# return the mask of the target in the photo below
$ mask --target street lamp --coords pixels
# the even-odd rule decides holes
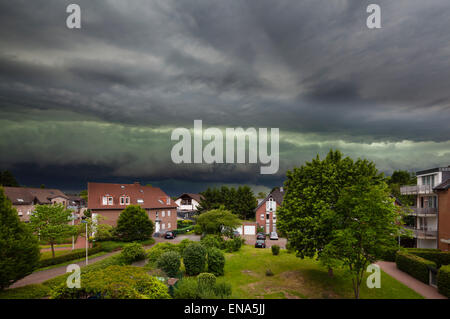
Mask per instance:
[[[86,226],[86,267],[88,264],[88,221],[86,220],[86,216],[82,216],[81,224],[82,223],[84,223]]]

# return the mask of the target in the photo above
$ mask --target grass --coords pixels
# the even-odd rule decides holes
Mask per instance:
[[[257,249],[251,246],[244,245],[239,252],[226,254],[225,275],[217,280],[230,283],[233,288],[233,298],[246,298],[250,299],[261,298],[275,299],[294,298],[354,298],[350,277],[346,276],[344,271],[336,269],[333,277],[329,277],[327,271],[317,261],[306,258],[302,260],[293,254],[289,254],[286,250],[281,250],[279,256],[273,256],[270,249]],[[381,272],[381,288],[368,289],[365,278],[361,286],[360,298],[369,299],[420,299],[424,298],[414,291],[383,272]],[[273,271],[274,276],[266,276],[266,269]]]
[[[103,250],[109,252],[123,248],[125,245],[130,243],[131,242],[115,241],[104,241],[100,242],[101,245]],[[139,243],[143,245],[144,246],[151,245],[156,241],[152,238],[142,241],[136,241]]]
[[[39,299],[47,297],[50,293],[50,288],[42,284],[32,284],[34,285],[29,285],[22,287],[0,291],[0,299]]]
[[[55,250],[55,257],[56,257],[83,250],[85,249],[78,249],[74,250],[68,249],[66,250]],[[47,259],[51,259],[52,257],[52,252],[50,251],[44,251],[46,252],[41,252],[41,260]]]
[[[70,244],[56,244],[55,243],[54,248],[61,248],[72,247],[72,246],[71,242]],[[47,249],[51,248],[51,245],[40,245],[40,249]]]

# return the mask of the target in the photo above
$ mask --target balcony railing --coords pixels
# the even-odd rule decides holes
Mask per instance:
[[[426,227],[419,229],[416,228],[411,226],[405,226],[405,228],[413,231],[414,233],[414,237],[422,239],[436,239],[437,237],[437,230],[431,228],[429,229]]]
[[[433,193],[433,189],[432,185],[413,185],[411,186],[404,186],[400,187],[400,191],[402,195],[408,195],[427,194],[431,194]]]
[[[432,216],[436,216],[438,212],[438,209],[433,207],[426,207],[422,208],[416,207],[408,207],[412,210],[410,214],[413,215]]]

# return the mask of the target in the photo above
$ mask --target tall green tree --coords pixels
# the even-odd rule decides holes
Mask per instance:
[[[119,217],[117,224],[116,233],[118,237],[125,241],[132,241],[145,240],[151,237],[154,230],[154,223],[150,220],[148,215],[146,211],[138,205],[129,205],[126,209],[122,211]]]
[[[70,218],[72,214],[71,210],[66,209],[63,204],[57,204],[53,205],[37,205],[34,212],[30,217],[30,225],[33,231],[39,236],[40,240],[46,241],[51,245],[52,257],[55,258],[54,246],[57,242],[77,233],[77,227],[69,224]]]
[[[330,234],[330,241],[325,245],[322,256],[323,261],[344,267],[351,275],[355,298],[359,298],[361,284],[368,266],[381,258],[386,250],[397,246],[396,236],[400,235],[401,227],[401,209],[394,205],[394,200],[390,196],[389,188],[386,183],[373,184],[363,176],[357,183],[343,189],[334,208],[327,211],[329,221],[333,220],[336,226]]]
[[[200,229],[203,234],[221,234],[223,233],[231,238],[231,236],[235,228],[241,224],[241,223],[237,216],[230,211],[231,210],[226,210],[224,206],[222,206],[217,209],[214,209],[204,213],[196,217],[197,221],[196,227]]]
[[[3,186],[16,187],[20,186],[13,174],[8,170],[4,170],[6,171],[0,172],[0,185]]]
[[[6,197],[2,188],[0,186],[0,290],[3,290],[18,280],[33,272],[38,266],[40,257],[40,251],[38,241],[26,224],[20,221],[17,211],[12,206],[10,200]]]
[[[332,234],[337,225],[330,212],[334,210],[343,190],[347,187],[357,184],[363,178],[368,185],[375,185],[383,182],[384,176],[377,171],[375,164],[369,161],[360,159],[354,161],[348,157],[344,157],[340,151],[331,150],[322,161],[318,156],[310,162],[287,172],[287,179],[285,183],[286,193],[283,200],[283,204],[278,211],[278,229],[287,235],[291,246],[296,250],[299,257],[314,257],[321,258],[324,248],[332,239]],[[332,269],[330,264],[329,272],[332,276]]]
[[[404,170],[395,170],[390,177],[387,178],[387,182],[389,186],[391,194],[399,200],[403,205],[408,206],[413,205],[415,197],[414,195],[402,195],[400,191],[400,186],[410,185],[414,185],[417,183],[417,179],[414,173],[409,172]]]

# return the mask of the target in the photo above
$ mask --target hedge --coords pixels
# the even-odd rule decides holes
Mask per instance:
[[[405,253],[407,252],[398,251],[396,257],[396,262],[397,268],[409,274],[415,278],[427,284],[429,283],[429,268],[437,268],[435,262],[427,260],[423,258],[416,255]]]
[[[58,264],[67,262],[73,260],[82,258],[86,256],[86,252],[84,249],[78,251],[59,256],[58,256],[54,258],[50,258],[41,260],[39,264],[39,268],[42,268]],[[91,255],[96,254],[104,250],[102,248],[101,244],[96,246],[88,249],[88,256]]]
[[[381,260],[385,261],[389,261],[394,262],[396,261],[396,254],[399,250],[398,246],[393,248],[387,248],[383,253],[381,257]]]
[[[439,292],[445,296],[450,298],[450,265],[445,265],[440,268],[438,272],[437,279],[437,284]]]
[[[194,226],[192,225],[187,227],[175,229],[173,232],[177,235],[181,234],[185,234],[189,231],[194,229]]]
[[[406,249],[407,252],[431,261],[435,262],[437,266],[437,268],[439,268],[443,265],[449,265],[450,263],[450,252],[447,252],[441,251],[437,249],[425,249],[409,248],[411,249]]]

